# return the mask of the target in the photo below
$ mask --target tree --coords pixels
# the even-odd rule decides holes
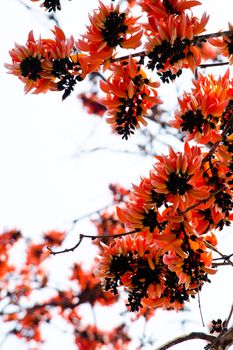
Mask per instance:
[[[81,92],[78,97],[88,111],[101,117],[106,114],[108,123],[120,142],[126,142],[140,134],[135,149],[144,156],[150,154],[157,155],[148,175],[143,175],[140,180],[129,189],[113,183],[109,188],[112,194],[111,204],[95,212],[95,217],[91,219],[96,229],[95,234],[81,233],[73,246],[58,249],[68,232],[56,230],[46,232],[39,243],[25,242],[25,259],[21,267],[10,262],[11,251],[23,240],[21,232],[14,229],[3,232],[1,236],[1,266],[2,302],[1,317],[6,326],[6,335],[14,335],[25,340],[31,348],[43,342],[42,327],[59,317],[68,323],[77,349],[127,349],[131,346],[148,348],[153,341],[142,334],[138,345],[132,345],[127,322],[123,322],[110,331],[102,331],[97,325],[95,312],[97,304],[120,307],[119,294],[126,292],[126,309],[123,314],[133,313],[135,319],[144,319],[146,324],[161,308],[182,313],[191,299],[196,297],[200,306],[202,287],[210,282],[210,276],[215,274],[218,266],[233,265],[230,254],[226,254],[218,248],[216,235],[221,239],[221,231],[232,222],[232,81],[229,68],[220,76],[200,72],[202,68],[224,66],[232,63],[232,26],[227,30],[203,35],[209,18],[205,13],[197,18],[192,12],[200,1],[168,0],[142,0],[138,1],[126,1],[121,4],[100,2],[90,16],[86,30],[80,39],[65,36],[64,31],[56,24],[52,30],[52,38],[37,38],[31,30],[25,45],[17,44],[10,52],[12,62],[4,64],[9,72],[18,77],[24,84],[24,92],[38,94],[47,92],[62,91],[62,100],[67,99],[80,82],[89,80],[89,93]],[[85,271],[78,262],[73,265],[64,287],[51,286],[51,277],[43,264],[71,251],[78,251],[88,239],[94,242],[99,255],[94,260],[95,267]],[[232,307],[225,320],[219,319],[211,320],[210,333],[194,332],[169,342],[158,349],[165,349],[190,339],[202,339],[207,341],[206,349],[226,349],[233,344],[231,321]],[[184,75],[186,70],[193,74],[192,86],[188,92],[182,92],[179,97],[177,110],[168,117],[159,93],[162,84],[168,84],[168,89]],[[153,123],[165,133],[184,142],[180,151],[171,146],[168,153],[154,152],[155,147]],[[51,13],[61,9],[61,1],[44,1],[40,6]],[[93,313],[94,322],[87,324],[81,308],[88,303]],[[143,20],[133,13],[139,9],[144,14]]]

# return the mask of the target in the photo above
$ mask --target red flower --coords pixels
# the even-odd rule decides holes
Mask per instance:
[[[146,121],[144,117],[152,106],[163,102],[156,96],[158,95],[156,89],[159,85],[159,83],[150,81],[135,59],[134,61],[131,56],[128,63],[118,63],[111,65],[112,75],[108,78],[106,82],[100,82],[100,86],[106,95],[106,98],[101,99],[100,103],[104,104],[108,109],[107,114],[111,116],[107,118],[107,122],[112,125],[112,129],[126,139],[132,134],[133,134],[135,129],[140,127],[140,124],[147,125]]]
[[[45,60],[46,56],[46,51],[47,47],[45,42],[43,42],[40,37],[37,41],[34,38],[33,32],[31,31],[28,36],[28,38],[25,46],[17,44],[15,44],[15,48],[10,51],[10,55],[12,59],[13,64],[5,64],[5,67],[9,69],[9,73],[13,74],[19,77],[19,79],[25,83],[25,87],[24,89],[27,94],[32,89],[34,93],[45,92],[51,88],[51,80],[47,72],[43,69],[42,65]]]
[[[233,44],[233,34],[230,35],[221,37],[222,38],[213,38],[209,39],[209,41],[212,45],[217,47],[219,51],[223,56],[228,57],[230,65],[231,64],[233,64],[233,48],[232,50]],[[233,25],[229,23],[229,30],[233,30]]]
[[[131,16],[128,9],[124,12],[120,12],[119,4],[114,7],[113,2],[108,6],[105,5],[99,0],[100,5],[98,9],[94,11],[93,15],[89,16],[91,24],[87,27],[87,31],[77,43],[77,47],[82,51],[89,53],[88,61],[93,63],[95,62],[98,67],[106,60],[112,56],[118,46],[129,49],[130,48],[135,48],[141,45],[141,41],[140,40],[143,32],[141,28],[137,23],[138,18],[135,18]]]
[[[193,81],[194,87],[191,93],[184,93],[183,98],[178,100],[181,109],[177,111],[175,115],[175,119],[170,122],[172,126],[177,128],[186,133],[185,140],[193,139],[197,142],[205,144],[209,142],[215,142],[221,139],[221,131],[223,123],[225,122],[222,116],[229,103],[229,95],[228,91],[229,83],[229,70],[227,70],[224,76],[216,79],[210,74],[206,77],[199,73],[198,79]]]
[[[181,74],[181,68],[190,68],[193,72],[196,66],[200,64],[201,60],[201,55],[200,50],[197,45],[194,45],[193,38],[203,32],[208,21],[208,16],[204,13],[200,21],[197,17],[186,15],[184,13],[178,16],[169,15],[167,18],[161,19],[154,18],[152,26],[146,24],[147,42],[145,48],[149,59],[148,68],[153,69],[156,67],[163,81],[168,82]]]
[[[167,202],[173,203],[174,209],[179,208],[183,210],[201,199],[206,198],[209,196],[210,187],[206,186],[203,176],[203,172],[201,168],[202,157],[201,155],[200,148],[196,147],[189,147],[188,143],[185,143],[184,154],[179,152],[175,153],[171,147],[170,149],[169,156],[157,156],[158,161],[154,166],[154,171],[150,174],[151,183],[154,187],[157,193],[165,194]]]

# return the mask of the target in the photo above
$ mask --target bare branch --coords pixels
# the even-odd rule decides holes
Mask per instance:
[[[186,341],[196,339],[205,340],[210,343],[211,342],[213,342],[216,338],[215,336],[209,335],[205,333],[201,332],[193,332],[191,333],[186,335],[180,336],[170,341],[156,349],[157,350],[165,350],[170,348],[176,345]]]
[[[222,332],[209,344],[205,347],[205,350],[227,350],[233,343],[233,325],[232,327],[228,329],[224,328]],[[232,312],[231,310],[230,314],[231,316],[231,312]]]
[[[233,35],[233,30],[228,30],[226,31],[218,32],[206,34],[195,36],[194,37],[192,40],[189,41],[192,43],[196,43],[201,41],[205,41],[207,39],[214,38],[218,37],[227,36]],[[141,52],[134,53],[130,55],[132,58],[133,57],[144,57],[148,54],[147,53],[146,51],[139,51]],[[125,55],[117,58],[111,59],[111,63],[129,59],[129,56],[129,55]]]
[[[221,31],[213,33],[200,35],[195,37],[194,36],[195,40],[202,41],[204,39],[216,38],[217,37],[228,36],[233,35],[233,30],[229,30],[225,31]]]
[[[219,254],[222,258],[223,259],[226,261],[228,261],[228,263],[232,266],[233,266],[233,262],[230,260],[228,256],[223,254],[216,248],[208,242],[205,241],[206,246],[212,250],[213,251]]]
[[[229,324],[231,318],[233,314],[233,304],[232,304],[228,317],[225,322],[224,325],[225,328],[227,328]]]
[[[197,67],[201,68],[214,67],[220,66],[229,65],[229,62],[219,62],[217,63],[202,64],[201,64]]]
[[[116,238],[132,234],[137,233],[141,231],[141,229],[135,229],[134,231],[126,232],[118,234],[106,235],[90,235],[80,234],[79,237],[79,241],[73,247],[64,249],[65,250],[57,251],[53,251],[48,245],[47,249],[49,250],[50,254],[55,255],[69,252],[73,251],[78,248],[84,238],[88,238],[92,240],[99,239],[112,238]]]

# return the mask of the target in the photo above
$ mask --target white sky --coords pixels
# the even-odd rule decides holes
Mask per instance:
[[[147,175],[153,161],[150,159],[127,154],[108,152],[97,152],[80,155],[80,149],[107,146],[113,148],[125,147],[125,142],[116,136],[112,136],[106,123],[86,114],[77,102],[75,95],[85,89],[85,81],[66,101],[61,102],[61,93],[51,93],[44,95],[24,95],[23,85],[16,77],[7,74],[3,64],[11,61],[8,52],[14,45],[14,41],[24,45],[29,31],[33,29],[36,36],[49,36],[49,28],[53,28],[53,23],[46,20],[44,12],[37,4],[29,1],[8,0],[2,1],[0,15],[1,42],[0,73],[1,80],[0,131],[0,229],[16,227],[35,240],[41,232],[55,228],[63,229],[69,226],[72,220],[76,218],[108,204],[110,199],[107,185],[111,182],[119,182],[123,184],[137,183],[141,174]],[[230,269],[226,269],[214,277],[212,288],[205,287],[201,298],[205,320],[227,316],[231,301],[231,283],[232,277]],[[96,6],[97,0],[82,1],[64,1],[63,9],[59,15],[59,23],[67,36],[73,34],[76,39],[85,29],[87,22],[87,12]],[[208,31],[226,30],[232,15],[232,0],[203,0],[207,12],[211,14]],[[183,315],[173,315],[169,321],[160,316],[155,324],[154,329],[160,325],[165,329]],[[192,309],[192,317],[195,321],[191,330],[202,329],[196,300]],[[221,233],[224,238],[224,244],[219,235],[220,246],[226,253],[231,245],[230,232]],[[75,233],[91,228],[81,221],[77,226]],[[33,7],[35,11],[27,11],[22,2]],[[67,242],[76,242],[76,236],[71,236]],[[63,263],[68,257],[59,257],[57,261]],[[168,340],[166,331],[161,342]],[[187,349],[187,344],[179,346],[179,349]],[[133,138],[128,144],[133,147],[134,142]],[[190,349],[197,349],[196,342]],[[194,12],[203,12],[201,7]],[[58,350],[63,350],[64,346],[55,348]],[[3,350],[12,350],[6,346]]]

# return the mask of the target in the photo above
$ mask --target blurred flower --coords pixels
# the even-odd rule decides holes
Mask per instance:
[[[61,10],[61,7],[60,0],[45,0],[40,6],[45,8],[46,10],[46,11],[50,12],[52,11]],[[34,2],[40,1],[41,0],[30,0]]]
[[[96,93],[86,94],[87,93],[82,93],[77,96],[79,100],[80,99],[88,114],[93,114],[93,115],[102,117],[104,114],[106,110],[106,107],[99,103],[98,100]]]

